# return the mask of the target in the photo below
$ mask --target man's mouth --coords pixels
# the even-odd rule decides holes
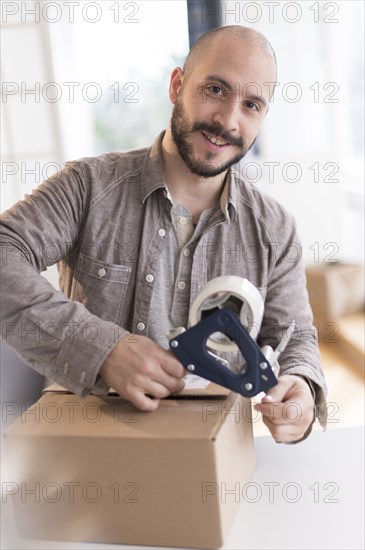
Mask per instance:
[[[217,146],[223,146],[228,145],[228,142],[224,141],[223,139],[213,135],[207,134],[203,132],[202,131],[203,136],[207,139],[213,144]]]

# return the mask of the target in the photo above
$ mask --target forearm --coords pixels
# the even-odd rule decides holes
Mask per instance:
[[[123,335],[128,333],[114,324],[103,320],[92,314],[80,303],[69,300],[62,292],[58,291],[27,262],[21,261],[13,256],[2,262],[2,274],[1,297],[2,303],[1,318],[2,338],[17,351],[28,364],[38,372],[45,375],[73,392],[81,394],[94,386],[98,372],[105,358]]]
[[[316,414],[322,426],[326,425],[326,399],[327,389],[321,365],[318,343],[317,332],[313,324],[312,312],[309,304],[306,286],[304,263],[301,254],[301,249],[294,224],[290,237],[282,248],[288,250],[292,243],[296,244],[297,257],[291,260],[284,254],[278,258],[274,268],[270,274],[266,299],[264,317],[260,331],[258,341],[262,345],[270,345],[275,348],[283,338],[285,339],[289,325],[295,320],[295,330],[285,349],[279,358],[280,370],[280,375],[299,375],[305,378],[308,382],[315,395]]]

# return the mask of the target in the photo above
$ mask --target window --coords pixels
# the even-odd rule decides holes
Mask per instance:
[[[68,159],[78,156],[99,154],[106,151],[121,150],[149,146],[158,133],[167,126],[171,108],[168,96],[169,77],[174,66],[182,64],[188,50],[187,6],[184,0],[171,2],[160,1],[146,2],[98,2],[100,12],[91,9],[82,16],[82,10],[71,25],[68,21],[51,28],[55,63],[55,70],[59,82],[73,82],[75,100],[60,101],[63,138]],[[99,20],[94,24],[87,20],[99,16]],[[75,129],[75,119],[78,123]]]

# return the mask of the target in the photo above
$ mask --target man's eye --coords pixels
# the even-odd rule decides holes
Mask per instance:
[[[259,111],[259,107],[255,103],[250,101],[246,101],[245,104],[245,105],[249,110],[256,111],[254,110]]]
[[[210,85],[212,86],[207,86],[207,91],[213,95],[223,95],[223,90],[220,86]]]

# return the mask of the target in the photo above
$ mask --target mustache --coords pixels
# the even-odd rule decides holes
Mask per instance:
[[[241,148],[243,148],[245,145],[244,141],[240,138],[233,137],[230,133],[224,131],[220,125],[216,124],[210,124],[203,122],[196,122],[193,126],[192,131],[202,131],[209,134],[212,134],[222,139],[231,145],[235,145]]]

